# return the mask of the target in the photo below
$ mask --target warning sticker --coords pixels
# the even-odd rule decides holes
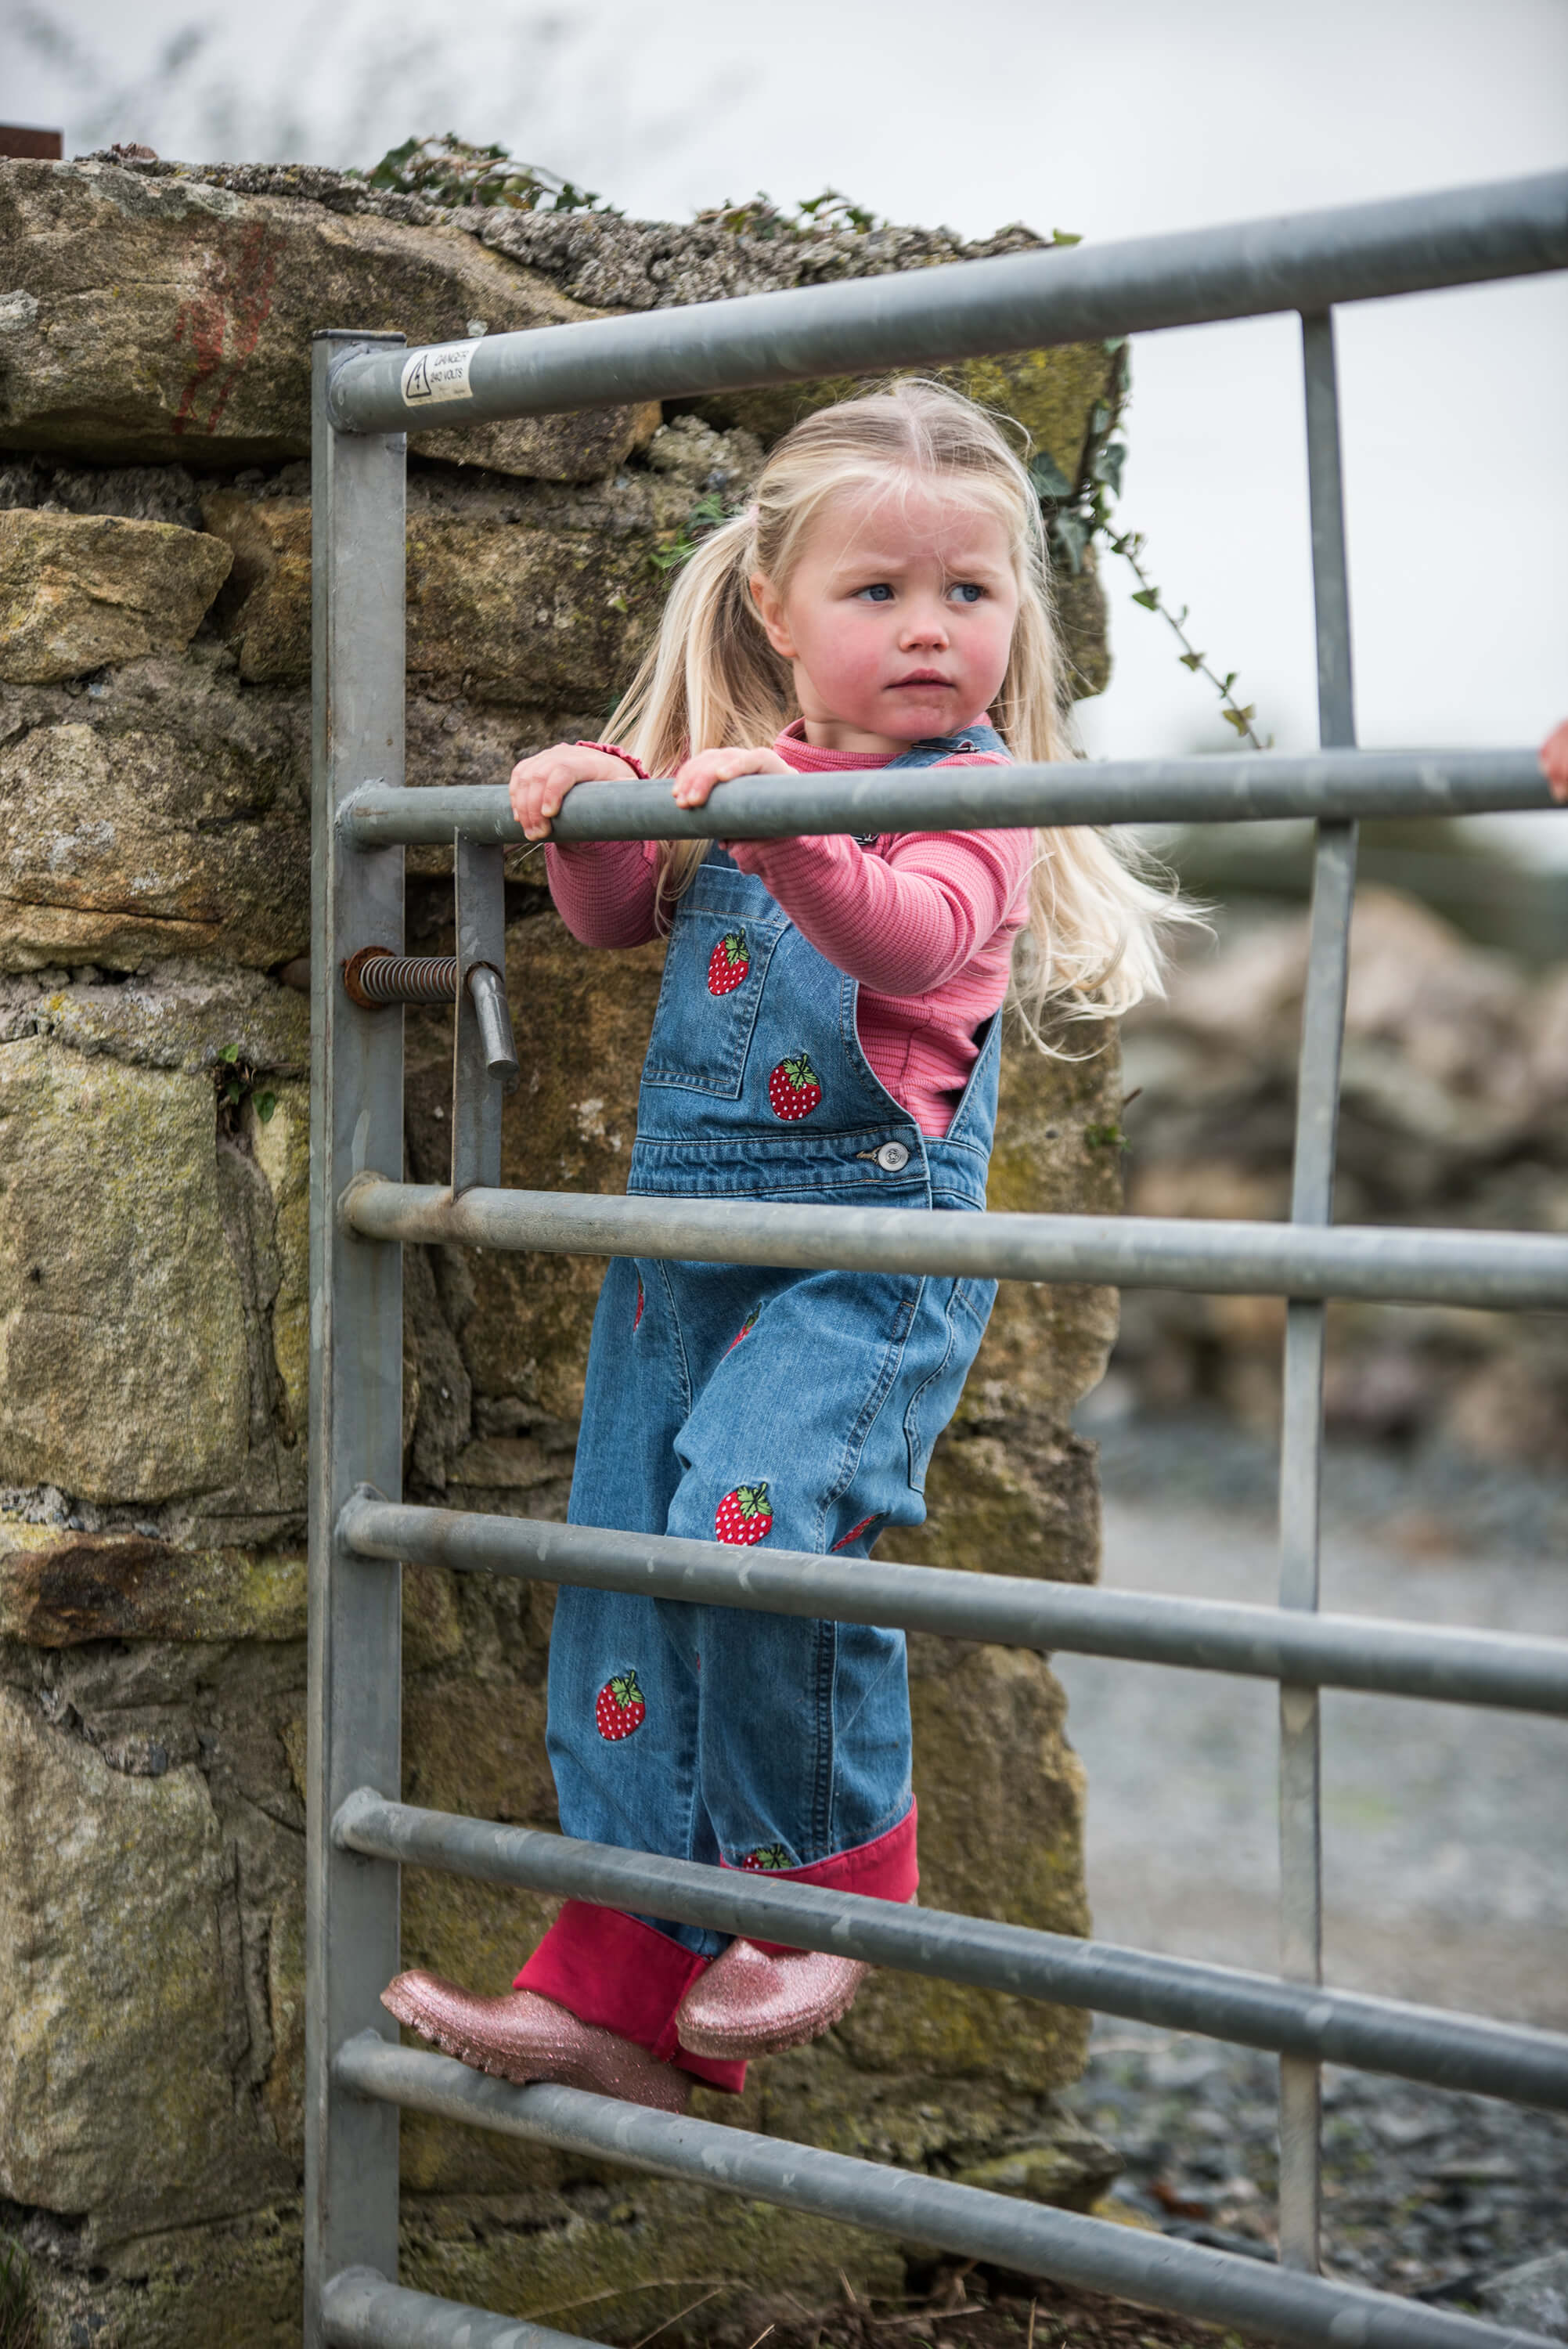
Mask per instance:
[[[402,398],[407,404],[422,405],[472,398],[469,375],[476,341],[464,342],[423,349],[410,356],[404,364],[401,378]]]

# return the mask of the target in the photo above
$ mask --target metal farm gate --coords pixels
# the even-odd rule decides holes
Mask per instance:
[[[1357,817],[1544,807],[1548,797],[1532,754],[1356,751],[1332,305],[1568,266],[1568,173],[1206,231],[1006,257],[405,352],[399,336],[324,332],[314,348],[315,794],[306,2275],[307,2344],[557,2345],[567,2337],[397,2287],[397,2107],[404,2106],[874,2230],[1293,2344],[1433,2349],[1532,2338],[1318,2275],[1319,2067],[1325,2061],[1568,2110],[1568,2037],[1320,1986],[1319,1687],[1568,1714],[1568,1644],[1317,1612],[1325,1299],[1333,1297],[1519,1309],[1568,1307],[1568,1239],[1533,1235],[1334,1226],[1331,1191]],[[503,991],[503,845],[520,840],[504,788],[403,788],[406,429],[621,402],[875,371],[1290,309],[1302,315],[1322,752],[740,781],[684,814],[657,782],[580,787],[555,824],[562,841],[1310,816],[1317,828],[1291,1220],[1284,1224],[876,1210],[507,1192],[499,1188],[501,1085],[515,1068]],[[1277,1610],[717,1545],[399,1505],[402,1243],[1170,1288],[1287,1297]],[[399,1560],[1271,1678],[1280,1683],[1282,1978],[1255,1974],[444,1816],[399,1801]],[[430,1867],[1243,2043],[1280,2054],[1281,2262],[1274,2266],[881,2165],[545,2084],[520,2090],[437,2054],[401,2049],[377,1993],[398,1967],[399,1867]],[[402,1019],[387,1003],[456,1004],[451,1188],[403,1182]],[[404,848],[456,842],[457,959],[402,960]]]

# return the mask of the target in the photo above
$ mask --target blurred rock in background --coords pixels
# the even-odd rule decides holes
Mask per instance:
[[[1412,894],[1374,881],[1359,888],[1353,925],[1336,1200],[1336,1221],[1568,1232],[1568,960],[1538,964],[1476,942]],[[1137,1215],[1278,1218],[1288,1215],[1296,1059],[1306,934],[1305,911],[1251,899],[1216,916],[1217,937],[1189,943],[1166,1001],[1142,1006],[1124,1023],[1127,1206]],[[1329,1306],[1326,1410],[1330,1432],[1385,1444],[1449,1446],[1483,1464],[1568,1468],[1568,1321],[1564,1318],[1340,1303]],[[1128,1291],[1110,1373],[1084,1418],[1103,1425],[1128,1411],[1170,1412],[1214,1403],[1259,1430],[1278,1421],[1284,1306],[1280,1299]],[[1480,858],[1488,896],[1503,902],[1509,874]]]

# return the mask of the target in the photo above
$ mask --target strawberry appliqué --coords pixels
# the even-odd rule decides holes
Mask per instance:
[[[771,1528],[773,1521],[767,1483],[740,1485],[727,1493],[718,1505],[715,1523],[716,1538],[721,1543],[751,1547],[763,1540]]]
[[[614,1675],[601,1688],[595,1701],[595,1724],[600,1735],[609,1742],[619,1742],[633,1734],[643,1724],[647,1708],[634,1669]]]
[[[747,1316],[736,1336],[726,1351],[727,1355],[737,1348],[750,1332],[756,1325],[759,1315],[760,1308],[754,1308]]]
[[[736,990],[744,981],[749,971],[749,952],[744,931],[738,929],[726,933],[715,947],[710,957],[707,974],[707,988],[711,997],[721,998]]]
[[[775,1116],[789,1123],[809,1116],[822,1100],[822,1085],[804,1049],[782,1061],[770,1071],[768,1089],[769,1104]]]
[[[756,1847],[743,1857],[739,1865],[744,1871],[757,1872],[786,1870],[790,1865],[789,1854],[785,1847],[778,1842]]]

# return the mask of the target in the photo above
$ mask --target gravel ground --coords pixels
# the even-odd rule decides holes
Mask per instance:
[[[1336,2278],[1397,2292],[1459,2302],[1485,2276],[1568,2246],[1568,2118],[1330,2067],[1324,2075],[1325,2271]],[[1277,2168],[1275,2063],[1264,2054],[1109,2022],[1098,2030],[1087,2075],[1063,2103],[1122,2152],[1126,2166],[1113,2195],[1172,2234],[1233,2252],[1273,2257]]]
[[[1326,1977],[1343,1986],[1568,2028],[1567,1721],[1326,1691],[1323,1699]],[[1068,1733],[1088,1770],[1088,1868],[1095,1930],[1104,1939],[1270,1971],[1277,1962],[1277,1695],[1272,1682],[1062,1654],[1055,1661],[1069,1697]],[[1515,1476],[1513,1496],[1477,1482],[1435,1495],[1417,1468],[1367,1455],[1335,1454],[1326,1477],[1322,1604],[1330,1610],[1568,1637],[1568,1540],[1547,1540],[1553,1510],[1568,1527],[1568,1486]],[[1104,1447],[1106,1585],[1268,1604],[1276,1594],[1272,1454],[1209,1427],[1177,1424],[1114,1433]]]
[[[1324,1698],[1325,1977],[1341,1985],[1553,2027],[1568,2028],[1568,1722],[1326,1692]],[[1069,1733],[1088,1773],[1088,1864],[1095,1930],[1101,1939],[1271,1971],[1275,1965],[1277,1698],[1272,1684],[1062,1654],[1055,1661],[1069,1696]],[[1482,2275],[1568,2246],[1568,2119],[1332,2068],[1326,2075],[1325,2173],[1326,2254],[1331,2272],[1399,2292],[1454,2295]],[[1561,1479],[1478,1475],[1450,1460],[1336,1449],[1326,1474],[1322,1604],[1332,1609],[1568,1637],[1568,1485]],[[1274,2238],[1277,2149],[1273,2058],[1102,2017],[1087,2076],[1067,2102],[1127,2158],[1116,2195],[1169,2230],[1266,2254]],[[1271,1604],[1275,1586],[1274,1450],[1212,1421],[1099,1426],[1106,1500],[1105,1581],[1109,1585]]]

